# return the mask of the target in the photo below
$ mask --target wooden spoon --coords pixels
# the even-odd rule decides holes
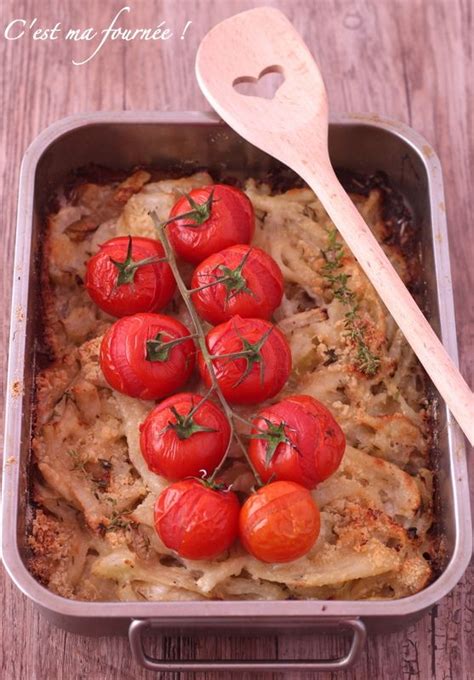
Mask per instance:
[[[203,39],[196,57],[196,74],[202,92],[219,115],[241,136],[257,147],[286,164],[302,177],[318,196],[335,225],[387,307],[471,443],[474,444],[474,397],[441,343],[389,261],[367,225],[337,179],[330,162],[328,150],[328,108],[326,91],[318,66],[296,30],[283,14],[276,9],[261,7],[234,16],[215,26]],[[254,82],[269,71],[283,73],[284,81],[272,99],[239,94],[234,86],[242,82]]]

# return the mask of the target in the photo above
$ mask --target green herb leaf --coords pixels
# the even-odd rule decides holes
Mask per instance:
[[[77,450],[71,449],[66,452],[70,457],[72,461],[72,466],[71,471],[80,471],[85,474],[87,474],[86,465],[88,461],[88,457],[81,455]]]
[[[131,514],[132,511],[122,511],[124,512],[113,511],[112,515],[107,526],[105,528],[105,532],[113,531],[117,529],[125,529],[129,527],[133,524],[132,520],[126,519],[125,517]]]
[[[331,287],[334,297],[350,309],[345,313],[345,327],[348,332],[344,335],[352,341],[356,349],[355,364],[358,369],[369,377],[373,377],[377,372],[381,362],[380,358],[370,351],[365,335],[365,329],[359,314],[359,307],[355,294],[348,285],[350,275],[344,272],[340,272],[344,255],[343,245],[337,239],[337,230],[334,228],[327,231],[327,248],[320,251],[325,262],[322,268],[322,274]],[[328,359],[323,365],[328,365],[334,361]]]

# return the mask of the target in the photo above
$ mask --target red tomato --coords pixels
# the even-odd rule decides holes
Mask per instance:
[[[160,399],[176,391],[189,379],[195,364],[195,346],[189,331],[182,323],[171,317],[159,314],[144,313],[119,319],[108,330],[102,340],[100,354],[100,363],[103,374],[111,387],[132,397],[143,399]]]
[[[293,482],[277,481],[261,488],[247,499],[242,507],[239,520],[239,532],[241,541],[246,550],[259,560],[272,563],[287,562],[297,559],[309,551],[318,537],[320,530],[320,515],[318,507],[307,489]]]
[[[168,227],[168,232],[171,243],[176,253],[189,262],[199,263],[207,257],[231,245],[242,243],[249,243],[254,233],[255,223],[253,207],[247,196],[240,190],[227,185],[218,184],[192,190],[189,194],[179,199],[173,207],[170,213],[170,218],[186,213],[193,212],[191,216],[171,222]]]
[[[158,404],[149,414],[140,428],[141,433],[140,442],[141,450],[150,470],[171,480],[176,480],[191,476],[200,476],[203,469],[209,475],[219,463],[227,450],[231,434],[231,430],[227,418],[221,409],[211,401],[203,399],[200,395],[189,393],[179,393]]]
[[[262,410],[254,420],[254,427],[248,453],[262,480],[290,480],[311,489],[335,472],[341,461],[345,448],[345,435],[328,409],[316,399],[306,395],[296,395],[283,400]]]
[[[113,238],[100,246],[100,251],[88,260],[85,282],[86,288],[93,301],[105,312],[116,317],[128,316],[140,312],[150,312],[162,309],[173,297],[176,285],[172,272],[167,262],[157,262],[166,256],[160,242],[152,239],[134,236]]]
[[[203,287],[200,291],[193,294],[192,300],[200,316],[212,324],[217,324],[227,320],[237,314],[243,317],[253,317],[269,319],[281,302],[284,289],[282,273],[276,262],[264,251],[259,248],[246,245],[235,245],[210,256],[197,267],[192,278],[192,289]]]
[[[291,353],[286,338],[280,330],[269,322],[261,319],[244,319],[236,315],[230,320],[211,329],[206,336],[207,348],[213,358],[212,362],[217,380],[224,397],[231,403],[254,404],[275,396],[285,384],[291,371]],[[199,354],[198,361],[199,370],[205,383],[210,387],[211,381],[207,367],[201,354]]]
[[[240,507],[237,497],[234,492],[214,490],[195,478],[174,483],[163,491],[158,497],[155,505],[154,518],[156,531],[165,545],[174,550],[184,558],[197,560],[214,558],[230,548],[237,537]]]

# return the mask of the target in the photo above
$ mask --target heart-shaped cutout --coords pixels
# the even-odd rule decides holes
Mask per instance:
[[[283,68],[277,65],[273,65],[262,70],[257,78],[250,76],[242,76],[235,79],[232,84],[235,90],[240,94],[247,96],[251,96],[269,99],[273,99],[275,95],[285,80],[284,75]]]

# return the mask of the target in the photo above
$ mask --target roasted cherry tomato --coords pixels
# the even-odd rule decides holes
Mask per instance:
[[[195,560],[212,559],[231,547],[237,537],[240,507],[236,494],[230,491],[214,490],[197,479],[187,479],[173,484],[165,489],[159,496],[155,504],[154,518],[156,531],[165,545],[174,550],[182,557]]]
[[[297,559],[309,551],[318,537],[320,530],[320,515],[318,507],[307,489],[293,482],[277,481],[262,487],[247,499],[242,507],[239,520],[239,532],[241,541],[245,549],[259,560],[272,563],[287,562]]]
[[[141,399],[160,399],[174,392],[184,385],[192,373],[195,363],[195,346],[188,329],[182,323],[171,317],[159,314],[144,313],[119,319],[111,326],[102,339],[100,354],[100,363],[102,371],[109,385],[119,392]]]
[[[179,199],[170,212],[170,218],[187,213],[187,217],[171,222],[167,228],[170,240],[176,253],[189,262],[199,263],[207,257],[231,245],[250,242],[254,233],[255,223],[253,207],[247,196],[240,190],[227,185],[218,184],[192,190],[188,195]]]
[[[203,288],[192,295],[193,302],[200,316],[212,324],[217,324],[227,320],[237,314],[243,317],[252,317],[269,319],[281,302],[284,289],[281,270],[271,256],[259,248],[240,244],[225,249],[207,258],[196,268],[192,280],[192,289]]]
[[[230,320],[211,329],[206,336],[207,349],[211,355],[217,381],[224,396],[229,402],[245,404],[254,404],[275,396],[282,388],[288,379],[291,369],[291,352],[286,339],[282,332],[269,322],[261,319],[244,319],[236,315]],[[207,367],[201,354],[199,354],[198,363],[200,374],[209,388],[211,381]]]
[[[260,411],[255,419],[248,453],[263,482],[272,479],[293,481],[311,489],[335,472],[341,461],[345,448],[345,435],[328,409],[316,399],[306,395],[296,395],[283,400]]]
[[[176,480],[192,476],[201,476],[203,469],[209,476],[221,460],[227,449],[231,434],[229,423],[223,411],[211,401],[203,399],[200,395],[189,393],[179,393],[161,402],[149,414],[140,429],[141,433],[140,442],[142,454],[150,470],[171,480]]]
[[[141,312],[150,312],[162,309],[173,297],[176,285],[172,272],[167,262],[162,261],[165,255],[162,245],[156,240],[135,236],[114,238],[100,246],[100,251],[88,260],[85,283],[86,288],[93,301],[105,312],[118,318]]]

